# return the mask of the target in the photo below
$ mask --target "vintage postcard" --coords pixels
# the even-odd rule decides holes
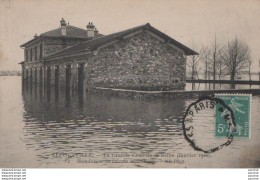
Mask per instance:
[[[133,0],[72,0],[0,0],[0,168],[260,168],[260,163],[260,37],[260,0],[241,1],[225,0],[145,0],[141,1]]]

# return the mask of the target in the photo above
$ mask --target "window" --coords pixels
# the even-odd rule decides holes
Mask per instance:
[[[32,61],[32,49],[30,49],[30,61]]]
[[[33,59],[37,60],[37,46],[35,46],[35,57],[34,55],[35,58]]]
[[[25,61],[28,61],[29,60],[28,55],[29,55],[28,50],[25,50]]]
[[[40,60],[42,57],[42,44],[40,44]]]

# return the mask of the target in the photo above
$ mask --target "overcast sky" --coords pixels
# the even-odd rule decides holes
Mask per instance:
[[[105,35],[143,24],[148,22],[154,27],[182,43],[189,46],[193,43],[200,45],[209,43],[214,37],[214,33],[224,43],[232,39],[236,36],[244,40],[250,46],[253,63],[253,71],[258,71],[260,55],[260,0],[197,0],[97,0],[6,0],[0,0],[0,70],[20,70],[19,62],[23,61],[23,50],[20,45],[32,39],[35,33],[39,34],[59,27],[60,21],[62,17],[72,25],[77,27],[86,28],[87,22],[92,21],[99,31],[101,33]]]

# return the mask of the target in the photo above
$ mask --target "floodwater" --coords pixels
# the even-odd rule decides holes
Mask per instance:
[[[203,152],[195,151],[184,138],[182,127],[182,118],[189,104],[197,99],[147,99],[143,100],[124,97],[113,97],[95,94],[66,93],[62,90],[58,91],[45,92],[41,87],[33,86],[26,86],[22,89],[21,77],[0,77],[0,167],[22,167],[26,168],[39,167],[43,168],[50,167],[60,168],[65,167],[154,167],[260,167],[260,143],[259,139],[260,131],[260,113],[258,109],[260,96],[252,96],[251,125],[251,139],[234,139],[230,145],[216,152],[206,156]],[[143,158],[147,161],[138,161]],[[113,160],[112,163],[105,160]],[[205,121],[206,127],[209,122]]]

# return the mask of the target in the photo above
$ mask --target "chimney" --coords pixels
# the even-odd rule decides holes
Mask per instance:
[[[37,38],[38,37],[37,32],[34,36],[34,38]]]
[[[67,27],[66,21],[62,18],[61,22],[60,20],[61,28],[61,34],[62,36],[66,36],[66,25]]]
[[[94,38],[95,36],[95,27],[92,22],[88,22],[90,23],[86,26],[87,28],[87,34],[88,38]]]
[[[98,31],[95,27],[94,33],[94,37],[97,37],[98,35]]]

